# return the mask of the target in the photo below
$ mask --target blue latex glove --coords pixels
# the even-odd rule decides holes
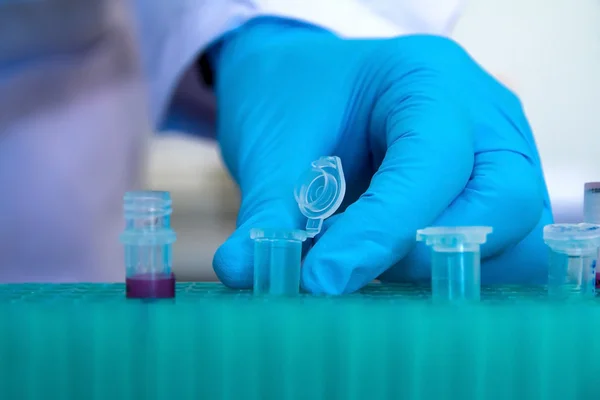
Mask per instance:
[[[303,228],[305,223],[292,196],[296,180],[319,156],[334,155],[341,157],[348,186],[343,212],[326,221],[325,228],[304,259],[301,285],[310,292],[336,294],[355,291],[376,278],[396,281],[425,279],[430,276],[429,251],[424,245],[415,246],[416,230],[427,226],[482,225],[495,228],[482,250],[482,282],[542,282],[546,277],[546,250],[542,240],[542,226],[551,222],[550,204],[535,143],[520,103],[514,95],[479,67],[460,46],[448,39],[429,36],[413,36],[382,40],[343,40],[323,30],[293,22],[274,19],[255,19],[228,36],[211,53],[216,72],[216,93],[218,108],[218,139],[226,164],[243,193],[237,231],[216,252],[213,265],[219,278],[230,287],[252,287],[253,247],[249,234],[250,228]]]

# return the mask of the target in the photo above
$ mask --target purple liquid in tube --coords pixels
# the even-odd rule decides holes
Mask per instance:
[[[172,211],[172,201],[169,193],[160,191],[136,191],[126,193],[124,197],[124,207],[125,229],[119,238],[125,249],[126,287],[126,297],[137,299],[171,299],[175,297],[175,275],[171,273],[172,259],[172,245],[176,239],[176,234],[170,226],[170,218]]]
[[[169,274],[141,274],[127,277],[126,282],[126,298],[147,299],[158,299],[175,298],[175,277],[173,273]]]

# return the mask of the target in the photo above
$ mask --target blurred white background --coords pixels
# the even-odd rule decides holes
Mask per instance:
[[[485,67],[519,94],[522,99],[537,139],[557,221],[580,220],[582,212],[583,184],[587,181],[600,180],[600,41],[600,0],[472,0],[456,27],[454,37]],[[178,234],[175,250],[176,271],[179,279],[207,280],[215,278],[211,265],[214,251],[234,228],[238,201],[237,191],[221,164],[215,144],[174,135],[156,137],[151,145],[147,174],[148,185],[153,188],[171,191],[174,199],[173,225]]]
[[[596,0],[472,0],[463,17],[456,26],[455,36],[485,68],[497,76],[520,95],[536,137],[543,163],[557,221],[582,219],[583,183],[600,179],[600,114],[598,106],[600,102],[600,1]]]
[[[149,188],[172,191],[173,205],[172,225],[178,236],[177,241],[174,246],[174,268],[179,280],[216,280],[212,265],[212,258],[215,251],[234,229],[239,199],[237,189],[222,165],[217,147],[214,142],[190,139],[189,137],[174,134],[167,136],[156,136],[150,146],[146,178]]]

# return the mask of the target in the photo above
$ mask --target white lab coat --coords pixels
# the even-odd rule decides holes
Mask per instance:
[[[124,277],[122,249],[117,238],[123,226],[121,208],[123,192],[135,187],[150,119],[157,126],[163,121],[185,121],[185,130],[207,136],[212,136],[215,106],[210,92],[202,86],[193,63],[206,46],[226,32],[259,15],[283,16],[315,24],[347,37],[387,37],[412,33],[448,33],[462,6],[462,0],[137,0],[132,4],[136,18],[131,18],[127,0],[47,0],[43,2],[0,2],[0,217],[0,282],[45,281],[122,281]],[[141,70],[138,66],[137,49],[141,54]]]

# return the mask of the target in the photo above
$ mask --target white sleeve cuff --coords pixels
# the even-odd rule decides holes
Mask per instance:
[[[163,121],[175,91],[184,75],[194,75],[190,72],[186,73],[204,49],[213,41],[226,32],[237,27],[256,14],[253,8],[241,2],[229,1],[186,0],[136,0],[136,10],[138,17],[138,34],[144,71],[149,82],[150,110],[153,122],[157,125]],[[192,81],[193,76],[187,78]]]
[[[202,51],[216,39],[250,19],[259,16],[271,16],[295,19],[325,28],[343,37],[364,38],[389,37],[420,33],[448,35],[466,0],[252,0],[136,0],[143,62],[149,82],[151,115],[156,126],[166,123],[163,128],[206,136],[213,136],[215,107],[211,92],[201,82],[195,62]]]
[[[254,0],[261,14],[267,14],[302,20],[328,29],[343,37],[364,38],[390,37],[411,34],[427,34],[448,35],[453,27],[467,0],[311,0]]]

